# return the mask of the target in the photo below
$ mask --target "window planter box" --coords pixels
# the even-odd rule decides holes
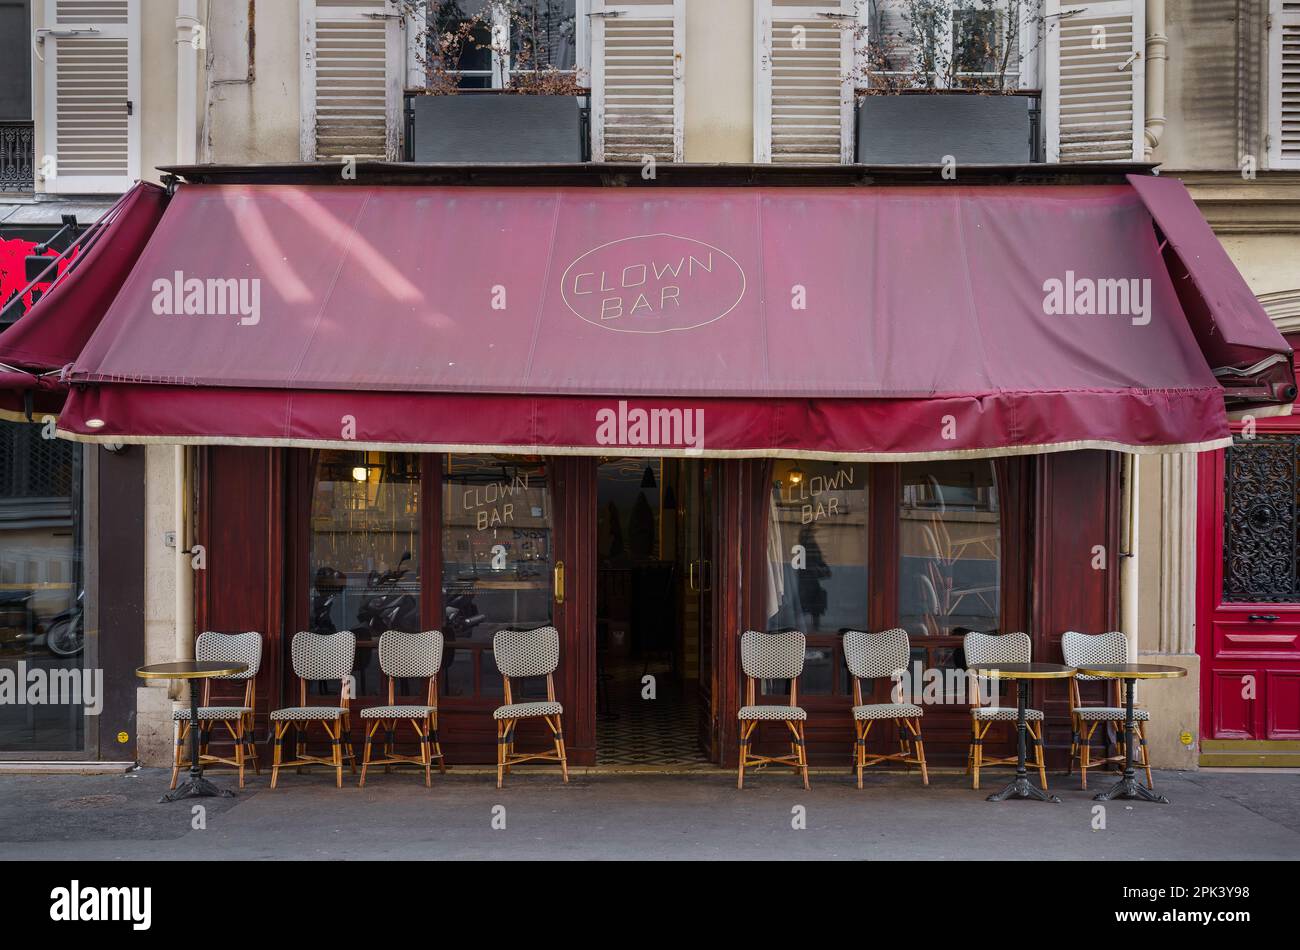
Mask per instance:
[[[455,163],[578,162],[584,161],[583,130],[585,123],[585,97],[558,95],[530,95],[490,92],[465,92],[453,95],[410,95],[407,99],[408,136],[407,156],[410,161]]]
[[[1008,164],[1041,161],[1038,139],[1038,98],[1024,95],[985,95],[966,93],[927,93],[892,95],[873,95],[862,98],[857,107],[857,162],[867,164],[941,164],[949,154],[960,164]]]

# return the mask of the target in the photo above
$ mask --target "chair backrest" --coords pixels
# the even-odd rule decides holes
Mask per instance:
[[[412,632],[389,630],[381,634],[378,643],[378,654],[381,671],[391,678],[427,678],[437,676],[441,665],[444,647],[444,636],[439,630]]]
[[[751,630],[742,633],[740,645],[742,671],[747,677],[758,679],[794,680],[801,674],[805,660],[806,638],[801,631],[791,630],[768,633]]]
[[[997,635],[993,635],[972,631],[964,636],[963,647],[967,666],[987,665],[999,663],[1031,663],[1032,645],[1029,636],[1023,632],[1015,632]]]
[[[355,660],[356,644],[355,636],[349,629],[329,634],[318,634],[310,631],[296,632],[291,643],[291,655],[295,674],[302,679],[310,681],[344,679],[352,674]]]
[[[910,659],[910,642],[906,629],[897,628],[875,633],[850,629],[845,631],[843,645],[846,664],[854,677],[861,679],[873,679],[892,676],[896,673],[906,670]]]
[[[1122,631],[1113,631],[1092,635],[1071,631],[1063,633],[1061,644],[1064,663],[1070,666],[1121,664],[1129,662],[1129,650],[1128,639]],[[1090,681],[1102,678],[1076,673],[1076,679]]]
[[[559,631],[551,625],[530,630],[505,629],[495,632],[493,639],[493,651],[497,666],[503,676],[512,678],[533,677],[552,674],[558,668],[559,656]]]
[[[247,680],[256,676],[260,668],[263,644],[261,634],[254,631],[231,634],[209,631],[205,631],[198,636],[195,643],[195,659],[201,661],[246,663],[249,669],[245,673],[225,675],[211,678],[225,680]]]

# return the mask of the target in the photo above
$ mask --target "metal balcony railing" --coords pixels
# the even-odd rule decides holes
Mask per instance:
[[[0,192],[30,192],[34,190],[35,177],[34,134],[34,123],[30,120],[0,120]]]

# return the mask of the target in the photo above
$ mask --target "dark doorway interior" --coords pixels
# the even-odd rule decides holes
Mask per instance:
[[[698,609],[705,565],[694,529],[698,515],[689,484],[693,474],[687,463],[651,458],[602,459],[598,472],[597,563],[597,764],[679,766],[708,762],[700,743],[701,701],[701,633],[707,628]]]

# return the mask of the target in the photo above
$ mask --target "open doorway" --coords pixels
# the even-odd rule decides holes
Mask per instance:
[[[708,521],[706,462],[650,458],[603,458],[598,468],[597,567],[597,764],[679,766],[709,762],[707,736],[711,640],[709,600],[712,565],[705,525]]]

